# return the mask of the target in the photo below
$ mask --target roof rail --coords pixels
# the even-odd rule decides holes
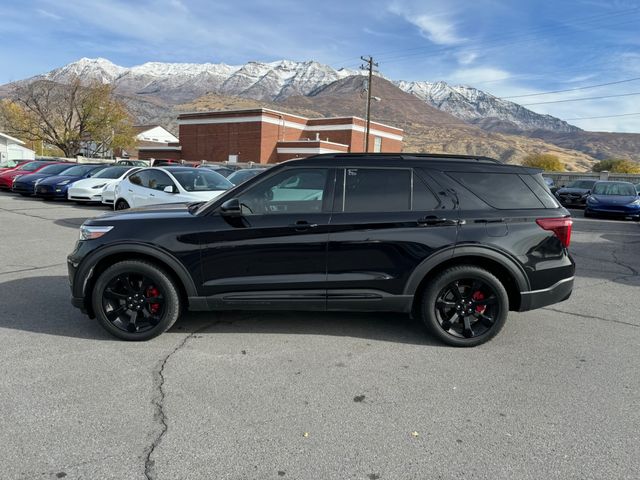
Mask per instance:
[[[317,155],[323,157],[332,157],[336,158],[343,157],[349,158],[358,157],[376,157],[380,158],[391,157],[398,157],[404,159],[411,159],[432,160],[436,161],[441,160],[451,160],[474,161],[485,163],[503,164],[498,160],[484,156],[451,154],[431,153],[359,153],[333,153]]]

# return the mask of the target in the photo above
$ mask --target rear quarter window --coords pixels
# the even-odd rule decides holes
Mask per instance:
[[[463,186],[490,206],[499,209],[534,209],[545,208],[544,204],[534,193],[523,179],[518,174],[512,173],[460,172],[447,172],[447,175]]]

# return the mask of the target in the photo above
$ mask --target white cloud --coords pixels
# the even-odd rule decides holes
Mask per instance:
[[[467,65],[471,64],[478,58],[478,54],[474,52],[470,51],[462,51],[464,52],[457,53],[456,56],[459,64],[463,65]]]
[[[456,31],[456,24],[450,17],[450,13],[423,13],[424,6],[418,9],[404,3],[396,2],[389,6],[389,11],[417,27],[420,31],[421,35],[434,43],[442,45],[454,45],[462,43],[465,39],[459,36]],[[435,10],[431,4],[429,10]]]
[[[64,19],[60,16],[49,11],[42,9],[36,9],[36,11],[40,16],[58,21]]]

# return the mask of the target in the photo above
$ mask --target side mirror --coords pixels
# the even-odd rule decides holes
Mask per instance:
[[[237,198],[233,198],[224,202],[221,206],[220,211],[223,216],[232,217],[238,217],[242,216],[242,211],[240,202]]]
[[[170,193],[172,194],[177,193],[177,190],[175,186],[171,185],[164,187],[163,191],[166,193]]]

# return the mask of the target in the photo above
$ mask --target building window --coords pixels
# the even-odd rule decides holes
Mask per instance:
[[[374,138],[374,152],[381,152],[382,146],[382,138],[377,136],[375,137]]]

